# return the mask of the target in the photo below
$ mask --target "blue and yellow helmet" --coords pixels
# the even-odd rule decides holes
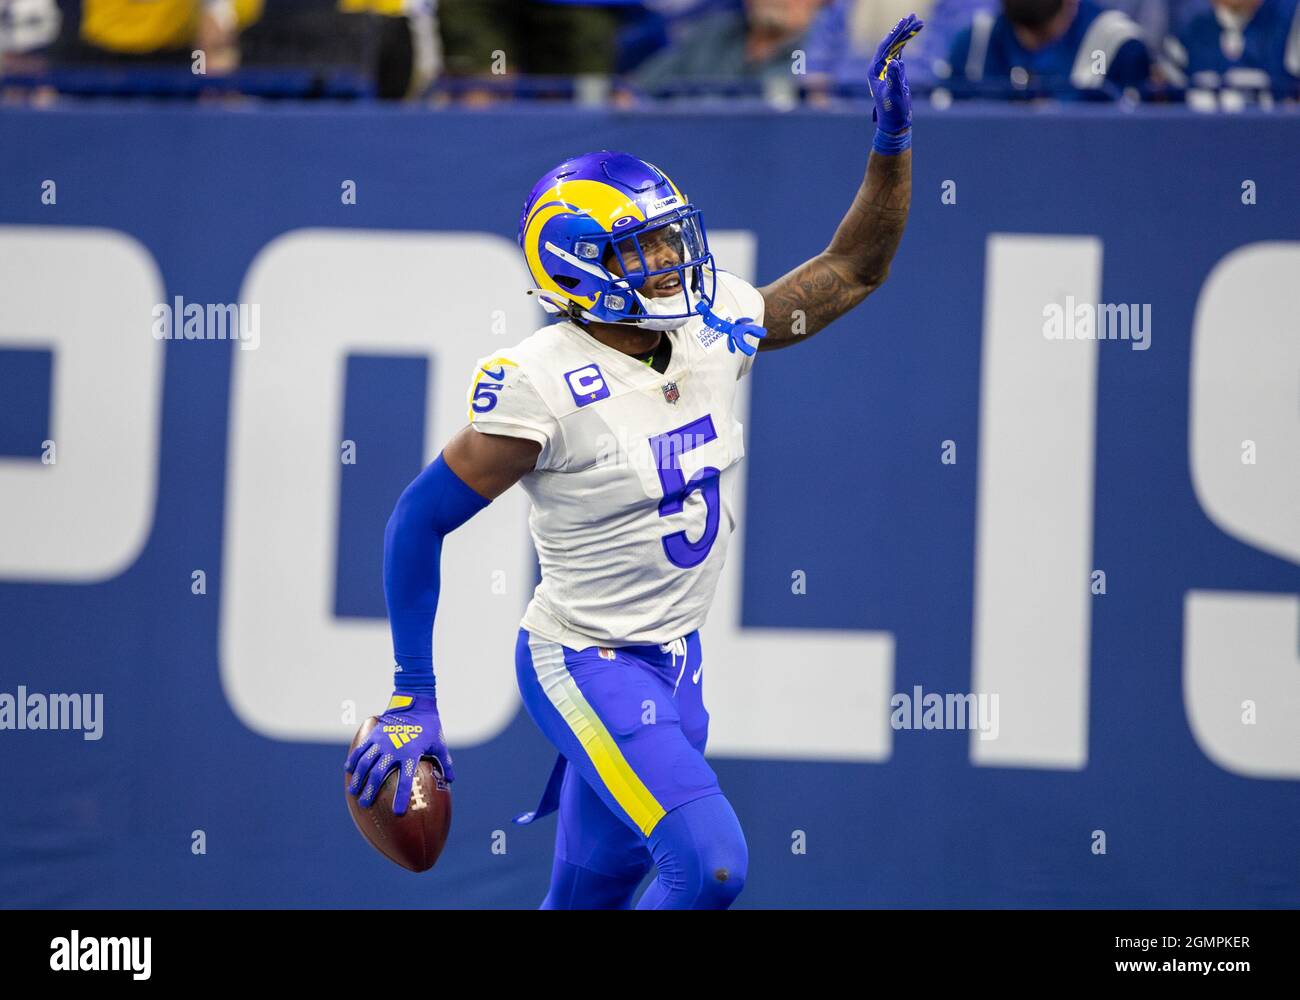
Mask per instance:
[[[629,154],[605,150],[570,159],[549,171],[534,185],[521,214],[518,235],[537,294],[548,312],[567,314],[570,318],[636,325],[648,329],[674,329],[712,307],[717,280],[701,214],[666,175],[656,167]],[[656,280],[656,289],[669,288],[671,293],[652,297],[641,293],[647,281]]]

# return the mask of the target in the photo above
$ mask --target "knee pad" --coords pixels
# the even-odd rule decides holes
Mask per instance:
[[[747,846],[738,820],[728,800],[721,794],[714,794],[686,803],[666,813],[649,837],[649,846],[659,869],[658,885],[663,896],[662,904],[681,908],[724,909],[731,905],[744,887],[748,862]]]
[[[747,849],[742,838],[738,845],[725,845],[724,849],[705,852],[697,881],[697,908],[718,909],[727,909],[739,895],[744,886],[747,873]]]

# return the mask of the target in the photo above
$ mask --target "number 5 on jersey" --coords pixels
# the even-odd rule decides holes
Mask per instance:
[[[703,496],[707,508],[705,529],[699,540],[691,541],[685,531],[672,532],[661,539],[665,553],[674,565],[684,568],[694,567],[706,559],[717,536],[720,510],[719,479],[720,471],[713,467],[700,468],[687,482],[680,467],[681,455],[716,439],[717,435],[710,415],[706,415],[678,428],[649,439],[663,492],[663,499],[659,505],[659,517],[666,517],[683,512],[687,495],[698,490]]]

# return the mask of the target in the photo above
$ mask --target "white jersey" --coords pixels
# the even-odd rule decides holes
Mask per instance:
[[[672,353],[665,373],[600,342],[569,320],[542,328],[516,346],[481,359],[468,392],[470,423],[479,432],[527,438],[542,445],[535,469],[520,480],[532,503],[529,525],[543,575],[521,623],[528,631],[571,648],[668,643],[705,623],[735,525],[731,486],[744,452],[742,426],[736,415],[737,382],[751,369],[754,357],[728,350],[728,337],[696,318],[670,333]],[[760,292],[736,276],[719,270],[713,313],[729,321],[746,317],[761,325],[765,306]]]

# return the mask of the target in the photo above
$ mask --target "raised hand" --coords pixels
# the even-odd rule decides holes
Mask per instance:
[[[879,45],[870,68],[870,83],[875,104],[873,115],[879,130],[889,136],[900,136],[908,133],[911,125],[911,103],[902,56],[903,48],[925,25],[914,13],[900,20]],[[882,149],[877,145],[879,152],[898,152],[902,149]]]

